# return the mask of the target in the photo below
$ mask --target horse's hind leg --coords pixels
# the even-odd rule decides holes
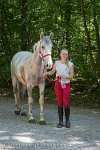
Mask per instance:
[[[21,95],[20,91],[21,93],[20,89],[20,85],[21,87],[20,83],[15,76],[13,77],[12,78],[13,92],[14,93],[15,101],[15,114],[18,115],[20,114],[22,107],[21,98],[20,95],[21,97],[20,93]]]
[[[21,106],[25,98],[25,94],[27,90],[27,86],[22,84],[21,87]],[[24,112],[21,112],[22,117],[23,116],[27,116],[28,115]],[[22,107],[22,109],[23,109],[23,108]]]

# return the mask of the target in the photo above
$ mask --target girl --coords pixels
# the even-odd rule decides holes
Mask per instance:
[[[66,125],[65,123],[66,128],[70,128],[70,122],[69,118],[70,114],[70,81],[73,77],[74,73],[74,69],[73,64],[70,60],[69,62],[68,51],[65,49],[63,49],[60,54],[61,60],[56,61],[51,71],[45,73],[44,75],[53,75],[56,71],[56,75],[57,79],[55,83],[54,90],[55,88],[56,97],[58,104],[58,110],[59,122],[57,126],[59,128],[63,127],[63,106],[65,111],[65,115]]]

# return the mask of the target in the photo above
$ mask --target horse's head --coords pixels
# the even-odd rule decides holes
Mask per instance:
[[[42,32],[40,36],[40,40],[37,44],[39,49],[39,55],[47,66],[47,69],[50,69],[51,68],[53,63],[52,62],[52,56],[51,58],[52,50],[52,44],[51,39],[52,33],[48,36],[44,36],[44,35]]]

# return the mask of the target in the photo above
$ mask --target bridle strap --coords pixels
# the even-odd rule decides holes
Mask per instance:
[[[49,54],[43,55],[41,51],[41,40],[40,42],[40,48],[39,52],[42,57],[42,58],[44,62],[44,58],[48,56],[51,56],[51,54]]]
[[[41,54],[43,61],[45,57],[50,56],[52,55],[50,54],[43,55],[41,51],[38,52]]]
[[[47,54],[42,57],[44,58],[48,56],[51,56],[51,54]]]

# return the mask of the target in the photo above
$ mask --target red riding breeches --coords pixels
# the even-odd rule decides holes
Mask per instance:
[[[65,88],[62,88],[61,84],[58,79],[55,83],[54,90],[55,88],[56,97],[58,104],[59,107],[63,107],[64,105],[64,108],[68,108],[70,105],[70,83],[67,83]]]

